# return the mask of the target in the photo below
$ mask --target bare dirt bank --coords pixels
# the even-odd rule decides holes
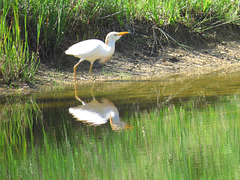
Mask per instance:
[[[240,26],[224,26],[220,28],[211,30],[205,34],[192,34],[188,32],[185,27],[179,27],[175,30],[170,28],[166,30],[177,42],[188,46],[187,48],[183,48],[165,37],[159,32],[155,32],[155,30],[147,31],[135,32],[127,37],[123,37],[116,45],[116,51],[112,58],[105,64],[94,63],[93,68],[93,73],[95,76],[97,81],[120,79],[143,78],[145,79],[155,77],[161,78],[175,75],[188,76],[193,76],[218,72],[219,73],[228,73],[240,71]],[[63,50],[52,65],[41,64],[36,76],[36,85],[24,84],[20,85],[19,91],[24,92],[28,92],[32,89],[39,89],[54,85],[65,85],[74,83],[73,76],[73,67],[78,61],[78,59],[73,57],[64,55],[64,51]],[[93,81],[88,71],[90,63],[86,61],[79,65],[77,71],[78,83],[85,83]],[[5,87],[0,88],[0,92],[5,92]]]
[[[126,79],[139,77],[143,78],[160,77],[158,78],[175,75],[192,76],[216,72],[225,73],[240,71],[240,26],[225,26],[209,31],[205,34],[192,34],[184,27],[178,27],[174,29],[170,28],[166,30],[177,42],[188,46],[184,48],[178,45],[158,32],[152,30],[151,32],[147,31],[135,32],[128,36],[123,37],[118,43],[117,41],[116,51],[111,60],[104,64],[94,63],[93,68],[93,73],[97,80]],[[73,83],[73,66],[79,59],[69,56],[61,55],[58,63],[62,66],[58,72],[55,68],[50,68],[44,65],[41,66],[37,75],[37,84],[44,84],[53,82],[63,84]],[[88,70],[90,65],[89,62],[83,62],[77,68],[78,83],[89,81],[92,81]]]

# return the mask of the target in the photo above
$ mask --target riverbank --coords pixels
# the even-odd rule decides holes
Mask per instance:
[[[104,64],[94,63],[93,68],[93,73],[95,76],[97,81],[106,80],[140,78],[150,79],[148,78],[158,77],[158,78],[175,75],[190,76],[213,73],[228,73],[240,71],[240,56],[239,52],[240,48],[240,34],[239,36],[240,27],[236,26],[223,26],[223,27],[210,31],[197,37],[189,37],[191,34],[184,34],[185,29],[178,29],[178,32],[172,33],[171,35],[181,46],[170,40],[164,44],[156,44],[153,48],[153,42],[156,41],[156,37],[139,34],[142,32],[136,32],[128,37],[123,37],[117,44],[116,51],[111,60]],[[58,65],[61,66],[59,71],[49,65],[43,64],[41,65],[37,74],[37,85],[49,83],[66,84],[73,83],[73,65],[78,62],[78,59],[73,57],[62,54],[59,58]],[[90,63],[86,61],[79,65],[77,71],[78,83],[92,81],[92,79],[88,71]],[[143,43],[133,42],[137,39]],[[183,47],[183,42],[185,46]]]
[[[105,79],[109,76],[112,78],[121,74],[121,76],[152,75],[156,75],[164,73],[170,69],[170,72],[181,69],[181,67],[175,67],[177,61],[178,65],[184,61],[185,51],[193,53],[196,56],[200,56],[202,52],[199,50],[204,49],[203,56],[211,54],[208,49],[222,43],[238,40],[231,33],[238,34],[239,30],[238,26],[240,21],[239,14],[239,3],[235,1],[214,0],[206,1],[199,0],[193,1],[178,1],[174,0],[168,1],[138,1],[122,0],[112,1],[108,0],[86,1],[80,1],[76,2],[71,0],[63,1],[59,1],[45,0],[40,3],[31,2],[24,0],[5,0],[0,3],[1,9],[0,17],[1,21],[0,32],[0,86],[10,88],[18,88],[28,84],[31,86],[36,82],[38,83],[43,77],[38,78],[36,73],[41,74],[41,69],[37,68],[42,65],[42,71],[56,71],[61,76],[65,76],[66,72],[72,71],[72,67],[76,62],[70,57],[66,57],[63,52],[71,45],[79,41],[95,38],[103,40],[108,32],[113,31],[128,31],[132,34],[125,37],[117,43],[117,52],[111,61],[105,66],[96,66],[97,77]],[[226,37],[225,40],[214,42],[220,38],[222,34]],[[218,29],[222,30],[228,28],[224,33],[214,32]],[[112,65],[111,62],[118,67],[109,69],[107,65]],[[171,64],[166,67],[166,62],[175,63],[173,68]],[[183,53],[178,50],[179,46],[183,48]],[[189,64],[194,65],[195,61]],[[53,82],[54,78],[49,77]],[[90,66],[84,64],[80,66]],[[84,72],[85,68],[80,70]],[[48,75],[53,73],[47,72]],[[61,79],[59,76],[56,80]],[[237,28],[238,32],[234,32]],[[114,58],[117,58],[116,63]]]
[[[184,28],[180,29],[176,32],[170,33],[176,42],[169,39],[167,43],[159,44],[163,41],[159,41],[153,46],[154,41],[156,41],[156,37],[151,36],[147,36],[147,32],[137,31],[130,35],[122,38],[116,45],[116,51],[112,58],[105,64],[94,63],[93,68],[93,73],[97,81],[112,80],[127,80],[160,78],[158,79],[167,78],[173,76],[191,77],[196,76],[213,73],[230,73],[240,71],[240,56],[239,52],[240,48],[240,34],[239,36],[240,26],[231,26],[227,25],[210,31],[197,37],[190,37],[189,33],[183,33],[186,31]],[[23,83],[16,87],[12,88],[3,85],[0,89],[1,94],[15,93],[18,92],[28,94],[30,91],[51,88],[55,86],[74,84],[73,73],[73,65],[78,62],[78,59],[71,56],[64,55],[64,51],[53,61],[49,61],[52,63],[41,63],[36,74],[35,80],[35,84]],[[85,83],[92,82],[93,80],[88,72],[90,63],[86,61],[78,66],[77,73],[78,83]],[[160,32],[158,35],[160,38]],[[181,45],[175,43],[181,43]]]

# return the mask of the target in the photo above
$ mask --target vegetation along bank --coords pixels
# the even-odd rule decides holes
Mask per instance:
[[[93,73],[100,79],[116,78],[135,75],[156,76],[176,73],[195,74],[208,73],[214,71],[238,71],[239,63],[240,33],[240,2],[236,0],[151,0],[147,1],[141,0],[97,0],[93,1],[77,0],[43,0],[39,1],[19,0],[1,0],[0,5],[0,79],[1,87],[8,86],[19,87],[23,85],[42,84],[50,82],[73,82],[73,66],[78,59],[64,55],[64,51],[71,45],[82,40],[93,38],[104,40],[106,34],[111,31],[128,31],[132,34],[123,38],[117,43],[116,52],[112,59],[105,65],[94,64]],[[88,71],[89,63],[85,62],[79,67],[83,73]],[[89,78],[79,73],[83,80]]]

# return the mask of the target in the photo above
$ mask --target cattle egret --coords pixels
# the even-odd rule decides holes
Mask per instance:
[[[103,41],[96,39],[85,40],[80,42],[73,45],[67,50],[64,52],[68,55],[72,55],[81,59],[79,61],[74,67],[74,79],[76,82],[76,69],[79,64],[85,60],[91,62],[89,72],[93,78],[92,70],[92,66],[95,60],[100,59],[100,63],[104,63],[111,58],[115,50],[115,42],[119,39],[120,39],[122,35],[129,34],[129,32],[112,32],[108,33],[105,39],[105,44]]]

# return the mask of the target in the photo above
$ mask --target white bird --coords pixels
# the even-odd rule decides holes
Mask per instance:
[[[129,32],[112,32],[108,33],[105,39],[105,44],[103,41],[96,39],[85,40],[80,42],[73,45],[67,50],[64,52],[68,55],[72,55],[81,59],[79,61],[74,67],[74,79],[76,82],[76,69],[79,64],[85,60],[87,60],[91,63],[90,67],[89,72],[93,78],[92,71],[92,66],[95,60],[100,59],[100,63],[104,63],[111,58],[115,50],[115,42],[119,39],[120,39],[122,35],[129,34]]]

